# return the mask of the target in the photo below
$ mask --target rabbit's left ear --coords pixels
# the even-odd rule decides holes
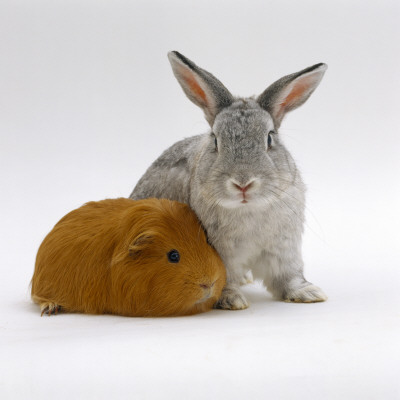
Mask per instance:
[[[310,96],[319,84],[327,68],[326,64],[320,63],[293,74],[283,77],[271,85],[259,96],[257,100],[261,107],[270,113],[274,120],[275,126],[277,129],[286,113],[302,105]]]
[[[233,97],[226,87],[215,77],[207,71],[199,67],[194,63],[177,51],[173,51],[167,54],[174,74],[186,95],[189,99],[203,110],[208,123],[212,126],[216,115],[224,108],[232,104]]]

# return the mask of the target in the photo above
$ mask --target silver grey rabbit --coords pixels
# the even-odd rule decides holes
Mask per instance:
[[[260,279],[275,298],[291,302],[317,302],[327,300],[326,296],[320,288],[304,280],[301,247],[304,219],[305,187],[294,161],[282,143],[278,133],[279,126],[286,113],[303,104],[317,87],[328,67],[321,63],[284,77],[275,82],[256,98],[238,98],[233,96],[217,78],[174,50],[168,56],[175,76],[188,98],[202,109],[211,128],[209,133],[191,137],[175,143],[154,162],[137,184],[130,196],[133,200],[154,197],[180,201],[188,204],[195,211],[206,231],[210,242],[219,253],[227,268],[227,284],[216,307],[226,309],[243,309],[248,307],[248,302],[239,287],[251,271],[255,279]]]

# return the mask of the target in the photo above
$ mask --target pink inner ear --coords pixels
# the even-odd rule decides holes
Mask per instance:
[[[294,82],[292,87],[288,94],[281,101],[278,106],[277,115],[278,119],[281,119],[285,113],[289,111],[293,108],[296,108],[297,103],[301,103],[302,98],[307,94],[309,90],[313,85],[314,81],[311,77],[304,77],[296,82]]]
[[[304,92],[305,86],[300,84],[296,84],[291,91],[281,104],[284,108],[293,103],[295,103],[298,98],[302,96],[303,92]]]
[[[192,74],[186,72],[183,76],[184,79],[186,84],[190,90],[196,96],[206,105],[207,104],[207,100],[205,92],[203,90],[198,83],[194,78]]]
[[[296,104],[296,102],[301,101],[301,99],[306,93],[312,84],[313,83],[313,79],[311,77],[307,77],[300,80],[300,81],[296,82],[292,89],[286,97],[281,104],[282,108],[286,108],[291,106],[292,105]]]

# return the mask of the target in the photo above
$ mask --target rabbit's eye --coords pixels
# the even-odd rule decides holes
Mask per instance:
[[[214,141],[215,151],[218,152],[218,142],[216,137],[214,133],[212,131],[211,136],[213,139],[214,137]]]
[[[268,149],[271,148],[272,144],[272,140],[271,133],[269,133],[268,136]]]
[[[268,133],[267,145],[267,149],[270,149],[272,146],[272,135],[276,134],[276,132],[272,130]]]
[[[179,263],[180,259],[180,255],[178,251],[174,249],[175,250],[170,250],[167,254],[168,261],[172,263]]]

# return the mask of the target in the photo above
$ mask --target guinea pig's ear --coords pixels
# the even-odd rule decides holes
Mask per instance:
[[[135,257],[139,255],[141,251],[153,242],[153,235],[149,232],[143,232],[137,236],[129,246],[128,250],[131,257]]]

